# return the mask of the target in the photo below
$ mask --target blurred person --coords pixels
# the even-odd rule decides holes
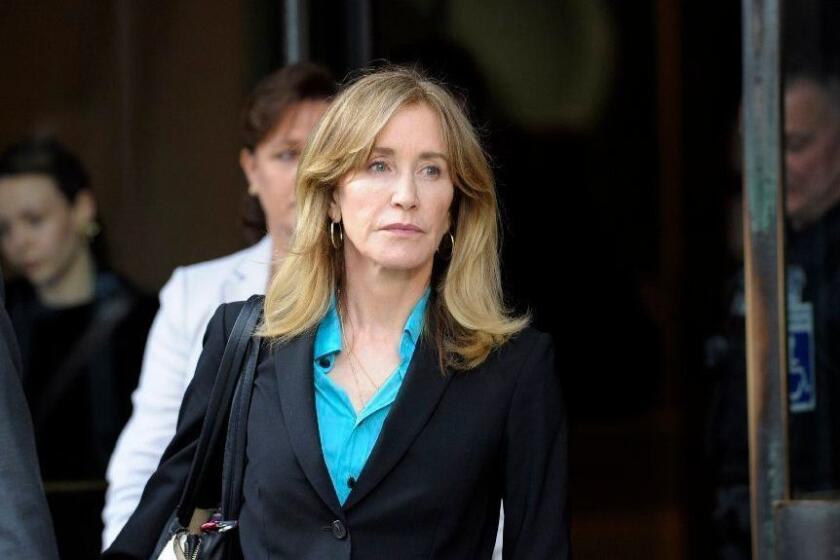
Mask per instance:
[[[472,126],[456,100],[441,86],[408,69],[384,69],[363,76],[346,88],[327,109],[302,156],[297,184],[298,222],[291,250],[273,278],[264,303],[264,321],[258,333],[264,341],[258,362],[248,421],[243,503],[237,530],[244,558],[338,559],[423,558],[490,558],[495,544],[500,499],[505,501],[505,558],[535,560],[568,558],[568,515],[566,505],[566,425],[550,337],[528,326],[528,317],[513,316],[504,308],[498,256],[498,210],[492,172]],[[134,514],[104,557],[147,559],[181,495],[227,337],[242,303],[221,305],[208,326],[205,346],[183,404],[178,429]],[[213,471],[206,480],[219,480],[221,473]]]
[[[785,216],[787,221],[786,248],[788,339],[788,432],[791,484],[794,495],[825,495],[840,492],[840,203],[840,75],[806,66],[793,69],[786,74],[784,97]],[[710,445],[715,471],[716,496],[714,517],[720,558],[751,558],[746,385],[745,297],[743,272],[739,272],[732,282],[729,313],[723,333],[711,338],[707,344],[707,363],[718,379],[711,418]]]
[[[117,438],[130,413],[130,395],[137,382],[145,337],[155,309],[154,300],[146,297],[108,267],[94,240],[99,232],[95,199],[86,172],[75,155],[53,140],[33,138],[10,146],[0,156],[0,247],[3,257],[21,277],[9,284],[6,305],[21,348],[24,390],[31,410],[38,456],[61,558],[92,558],[100,549],[101,522],[99,516],[104,500],[106,465]]]
[[[792,228],[797,233],[811,228],[823,219],[840,201],[840,98],[840,76],[794,76],[789,77],[785,88],[784,105],[785,135],[785,212]]]
[[[0,502],[4,503],[0,515],[0,557],[27,560],[50,560],[58,558],[53,529],[40,477],[31,421],[21,382],[21,361],[11,323],[6,312],[4,284],[0,272],[0,447],[4,451],[0,456]]]
[[[103,543],[106,548],[120,531],[139,502],[143,489],[175,432],[180,405],[201,353],[204,332],[213,313],[220,304],[245,299],[251,295],[265,293],[273,269],[285,256],[295,224],[295,201],[294,186],[299,156],[313,128],[336,91],[335,82],[327,70],[321,66],[306,63],[287,66],[267,76],[259,82],[247,101],[243,113],[243,146],[240,153],[240,164],[248,182],[249,200],[245,218],[246,225],[258,240],[253,246],[225,257],[176,269],[160,293],[160,309],[149,334],[139,387],[133,396],[134,412],[119,440],[108,469],[109,485],[103,517],[105,525]]]
[[[795,495],[829,493],[840,495],[840,73],[823,73],[789,75],[785,89],[785,211],[789,226],[786,249],[787,277],[789,421],[789,447],[792,489]]]

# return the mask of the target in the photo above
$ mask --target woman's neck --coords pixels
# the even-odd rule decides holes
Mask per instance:
[[[355,335],[366,333],[370,335],[381,336],[388,334],[397,335],[401,332],[412,310],[422,296],[428,285],[431,271],[422,270],[409,272],[396,272],[370,267],[355,270],[349,265],[346,270],[344,303],[346,306],[347,322]]]
[[[78,254],[70,260],[65,269],[58,274],[55,280],[36,287],[36,291],[40,302],[49,307],[68,307],[88,303],[94,299],[95,273],[93,259],[88,246],[78,248]]]

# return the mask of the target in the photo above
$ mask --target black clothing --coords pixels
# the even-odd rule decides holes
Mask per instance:
[[[101,511],[104,504],[105,470],[117,438],[131,411],[130,396],[137,384],[146,336],[156,309],[154,300],[143,296],[116,275],[107,271],[98,271],[93,302],[53,309],[40,303],[33,288],[23,280],[10,284],[6,304],[20,345],[23,362],[23,384],[32,415],[41,470],[56,531],[61,558],[94,558],[101,549]]]
[[[789,231],[786,238],[789,390],[788,431],[791,483],[794,496],[840,490],[840,205],[825,215],[822,220],[800,231]],[[739,272],[731,283],[729,309],[726,324],[721,333],[707,341],[707,363],[715,379],[715,389],[710,420],[709,449],[717,495],[715,517],[716,528],[729,550],[739,550],[726,558],[750,558],[749,536],[748,449],[746,374],[746,346],[745,301],[743,273]]]
[[[505,517],[504,546],[505,559],[562,560],[569,555],[565,416],[549,337],[528,328],[472,371],[441,374],[434,350],[424,336],[418,343],[403,383],[371,455],[345,503],[340,506],[324,462],[317,426],[314,398],[313,332],[287,342],[263,346],[256,374],[248,424],[243,506],[238,530],[244,558],[341,559],[368,560],[387,558],[454,560],[490,558],[496,537],[500,498],[504,498]],[[222,305],[209,324],[204,349],[182,405],[177,432],[143,494],[140,504],[104,557],[147,559],[181,495],[225,343],[241,304]],[[213,506],[219,497],[208,494],[202,507]]]

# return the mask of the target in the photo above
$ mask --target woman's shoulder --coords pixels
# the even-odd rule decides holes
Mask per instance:
[[[139,288],[131,279],[117,271],[108,268],[100,267],[97,271],[95,276],[94,297],[98,300],[103,300],[115,298],[124,298],[140,300],[145,300],[151,297],[148,293]]]
[[[147,292],[141,289],[127,277],[113,270],[101,268],[97,271],[95,283],[95,302],[100,305],[107,302],[123,302],[129,310],[128,315],[147,318],[149,323],[158,307],[157,299]]]
[[[220,315],[223,324],[228,332],[232,328],[233,324],[247,303],[246,299],[238,301],[223,303],[217,308],[217,314]]]
[[[229,336],[236,322],[246,305],[251,305],[262,306],[264,296],[260,295],[254,295],[247,300],[224,303],[219,305],[210,321],[209,330],[215,326],[223,331],[226,337]]]
[[[163,312],[182,331],[190,334],[191,341],[193,335],[202,332],[219,304],[244,297],[253,293],[260,293],[264,288],[270,265],[270,245],[266,251],[266,242],[262,241],[256,245],[217,259],[184,266],[176,268],[161,290],[159,298]]]
[[[528,325],[512,336],[504,343],[498,349],[503,352],[522,353],[544,348],[550,348],[553,344],[551,335],[532,326]]]
[[[269,266],[271,257],[270,244],[270,239],[266,237],[257,243],[233,253],[212,259],[178,267],[172,277],[178,276],[202,283],[209,282],[222,282],[228,273],[238,270],[243,263],[248,265],[261,264],[263,268]]]
[[[523,370],[530,370],[542,366],[553,368],[553,344],[551,335],[531,326],[527,326],[521,330],[495,349],[486,360],[484,367],[511,373],[516,373],[515,378]]]

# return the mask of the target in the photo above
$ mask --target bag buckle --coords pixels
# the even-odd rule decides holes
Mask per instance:
[[[200,529],[202,533],[223,533],[236,528],[238,525],[238,521],[232,520],[217,520],[213,519],[201,525]]]

